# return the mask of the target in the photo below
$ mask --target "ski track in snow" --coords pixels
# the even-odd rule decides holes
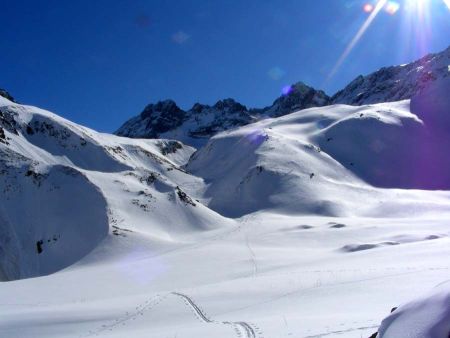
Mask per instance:
[[[171,295],[181,298],[184,302],[204,324],[218,324],[231,326],[234,330],[238,338],[264,338],[258,327],[244,321],[234,322],[223,321],[223,322],[212,320],[191,297],[179,292],[173,292],[162,296],[158,295],[136,306],[134,311],[128,312],[123,316],[115,319],[111,324],[104,324],[100,327],[90,331],[86,334],[78,337],[83,338],[97,336],[107,331],[112,331],[118,327],[126,325],[130,321],[136,320],[139,316],[143,316],[145,312],[150,310],[160,304]]]
[[[135,307],[135,310],[131,312],[128,312],[123,316],[116,319],[110,324],[103,324],[100,328],[93,330],[89,331],[89,333],[85,335],[80,336],[80,338],[88,337],[97,336],[103,332],[108,331],[112,331],[116,328],[120,326],[124,326],[125,324],[131,320],[135,320],[139,316],[143,316],[146,311],[150,310],[161,303],[168,295],[161,296],[157,294],[154,298],[149,299]]]
[[[181,298],[184,300],[185,304],[191,308],[199,319],[205,323],[210,324],[217,324],[230,325],[234,328],[236,333],[238,337],[255,338],[264,338],[261,334],[257,336],[256,329],[250,324],[246,322],[223,322],[215,321],[209,318],[203,310],[194,302],[192,298],[184,294],[176,292],[173,292],[172,294]],[[245,332],[243,337],[242,332]]]
[[[350,328],[345,330],[336,331],[332,331],[324,333],[320,333],[320,334],[303,337],[304,338],[320,338],[335,335],[340,335],[356,331],[361,331],[365,330],[372,329],[376,330],[379,326],[380,325],[374,325],[370,326],[354,328]]]

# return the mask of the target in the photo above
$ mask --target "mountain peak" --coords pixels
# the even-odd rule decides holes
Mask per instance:
[[[243,105],[231,98],[226,98],[228,99],[219,100],[214,106],[215,109],[224,110],[234,110],[232,111],[241,110],[247,110],[247,108]]]
[[[131,119],[119,128],[116,135],[137,138],[174,138],[190,145],[201,146],[212,136],[218,132],[256,122],[255,114],[261,118],[267,116],[272,117],[285,115],[301,109],[322,106],[329,103],[329,98],[322,90],[316,90],[302,82],[298,82],[289,87],[289,92],[277,99],[272,106],[260,109],[251,109],[231,98],[226,98],[218,101],[212,106],[196,103],[187,112],[178,107],[174,101],[170,100],[161,101],[154,104],[149,104],[140,115]]]
[[[310,86],[309,86],[302,82],[299,82],[287,87],[283,91],[283,95],[276,99],[271,107],[266,107],[266,114],[272,117],[276,117],[281,116],[300,110],[315,107],[321,107],[329,104],[330,100],[329,96],[323,90],[317,90]]]

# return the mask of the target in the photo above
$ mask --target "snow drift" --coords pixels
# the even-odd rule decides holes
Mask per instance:
[[[379,338],[396,338],[400,337],[417,338],[448,338],[450,334],[450,282],[446,282],[437,287],[430,293],[400,307],[394,311],[383,321],[379,330]]]

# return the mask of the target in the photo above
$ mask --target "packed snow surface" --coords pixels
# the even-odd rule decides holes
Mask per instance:
[[[279,118],[270,119],[216,135],[199,151],[175,141],[126,139],[93,131],[37,108],[19,105],[0,97],[0,187],[4,194],[0,208],[0,320],[0,337],[16,338],[37,337],[229,338],[330,337],[360,338],[372,336],[391,309],[449,279],[450,265],[450,197],[446,179],[430,165],[420,169],[422,155],[416,137],[424,137],[430,146],[449,145],[445,132],[432,138],[425,131],[441,126],[426,118],[424,98],[413,99],[412,112],[409,101],[356,107],[342,105],[304,110]],[[448,338],[448,292],[443,288],[434,295],[401,307],[383,322],[380,333],[383,338],[401,338],[405,326],[414,338]],[[428,157],[446,167],[447,159]],[[449,106],[441,100],[435,111]],[[440,95],[439,88],[430,90],[429,95]],[[441,147],[434,154],[444,156]]]

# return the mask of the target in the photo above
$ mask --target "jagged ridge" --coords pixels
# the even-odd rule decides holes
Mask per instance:
[[[129,120],[118,129],[115,134],[122,136],[134,138],[172,138],[197,147],[203,146],[209,138],[219,132],[258,121],[267,117],[279,117],[304,109],[335,104],[361,105],[396,101],[409,99],[423,90],[435,81],[449,76],[450,52],[450,47],[444,51],[436,54],[430,54],[412,63],[405,65],[386,67],[366,76],[360,75],[347,86],[331,97],[321,90],[317,90],[301,82],[292,85],[286,94],[281,96],[274,101],[272,105],[261,109],[251,109],[231,99],[227,99],[217,102],[214,106],[210,106],[197,103],[189,110],[185,111],[178,107],[174,101],[168,100],[148,105],[141,114]]]

